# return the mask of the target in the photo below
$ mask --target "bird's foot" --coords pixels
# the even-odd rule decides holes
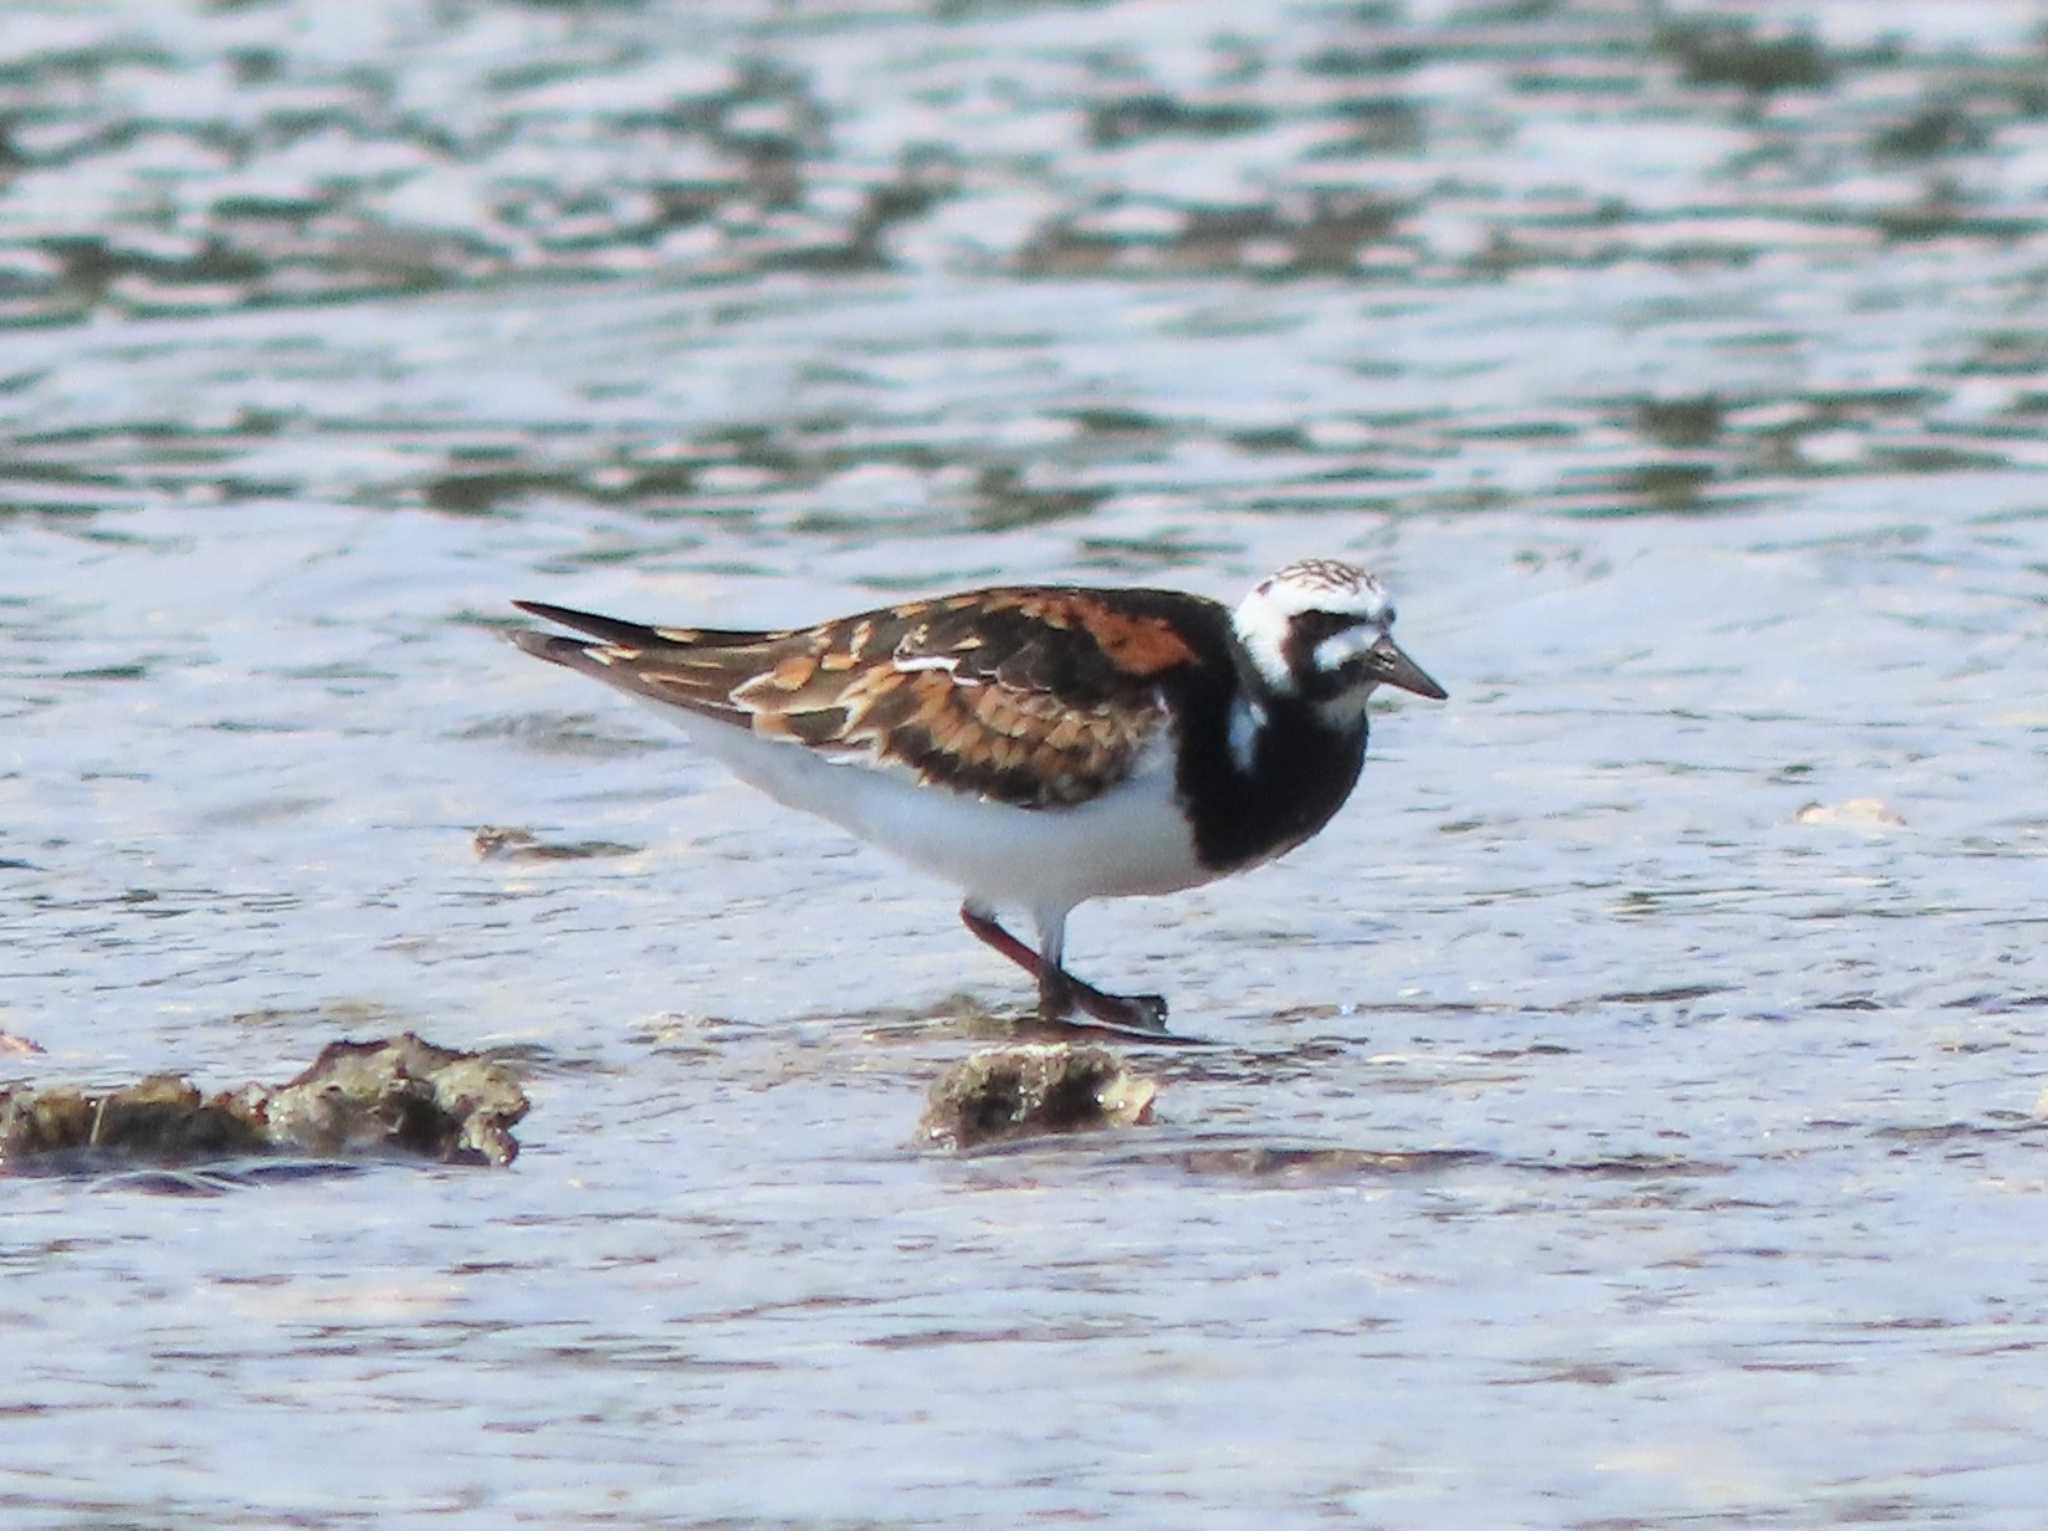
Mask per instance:
[[[1099,1023],[1129,1030],[1165,1033],[1168,1008],[1165,997],[1155,994],[1122,996],[1105,993],[1062,971],[1056,981],[1043,984],[1041,990],[1040,1018],[1047,1021],[1065,1021],[1077,1008]]]
[[[1084,1003],[1084,1007],[1096,1020],[1128,1029],[1164,1033],[1167,1029],[1166,1022],[1168,1007],[1164,997],[1157,994],[1114,996],[1092,991],[1100,1006]]]

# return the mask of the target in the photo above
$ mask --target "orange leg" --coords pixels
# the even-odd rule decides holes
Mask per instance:
[[[1129,1029],[1165,1031],[1166,1001],[1159,995],[1119,996],[1106,994],[1065,971],[1056,960],[1062,929],[1057,925],[1048,932],[1048,950],[1044,955],[1031,949],[1005,929],[989,911],[964,902],[960,911],[963,924],[978,938],[1031,974],[1038,984],[1040,1017],[1049,1021],[1063,1020],[1077,1007],[1099,1022]]]

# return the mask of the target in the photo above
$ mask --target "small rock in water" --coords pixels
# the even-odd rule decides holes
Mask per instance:
[[[60,1087],[45,1091],[0,1091],[0,1163],[68,1149],[110,1149],[154,1159],[182,1159],[259,1151],[265,1146],[261,1120],[226,1094],[208,1103],[188,1080],[168,1075],[155,1075],[118,1090],[96,1094]]]
[[[333,1042],[300,1076],[277,1088],[251,1084],[207,1098],[186,1079],[162,1074],[113,1091],[0,1089],[0,1168],[45,1155],[84,1150],[171,1163],[242,1154],[400,1151],[452,1163],[510,1164],[519,1151],[509,1129],[528,1111],[527,1097],[505,1069],[475,1054],[441,1048],[407,1033],[378,1042]]]
[[[525,860],[533,861],[591,859],[635,854],[638,847],[620,842],[596,840],[569,842],[547,842],[525,829],[486,825],[475,830],[472,841],[473,850],[480,859]]]
[[[278,1144],[321,1152],[391,1148],[453,1163],[510,1164],[519,1151],[509,1129],[525,1116],[530,1103],[505,1068],[476,1054],[438,1047],[409,1032],[379,1042],[329,1044],[307,1070],[268,1096],[264,1108],[271,1137]]]
[[[1157,1086],[1154,1080],[1128,1072],[1117,1056],[1104,1048],[1060,1043],[1015,1045],[978,1051],[947,1072],[931,1088],[917,1134],[918,1144],[963,1148],[990,1141],[1030,1135],[1149,1123]]]
[[[1860,797],[1834,805],[1812,802],[1800,807],[1795,816],[1797,823],[1813,825],[1872,827],[1903,827],[1906,820],[1878,798]]]

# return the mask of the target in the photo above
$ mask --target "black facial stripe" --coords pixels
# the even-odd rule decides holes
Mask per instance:
[[[1361,616],[1318,610],[1298,614],[1293,620],[1293,625],[1297,630],[1311,633],[1316,642],[1362,624],[1364,620]]]
[[[1282,647],[1282,656],[1291,674],[1304,681],[1315,676],[1314,652],[1321,643],[1335,635],[1364,625],[1366,619],[1360,616],[1320,610],[1310,610],[1292,616]]]

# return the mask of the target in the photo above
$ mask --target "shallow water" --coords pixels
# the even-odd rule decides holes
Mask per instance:
[[[493,5],[141,4],[11,5],[0,32],[0,1028],[46,1050],[0,1059],[7,1080],[282,1079],[334,1037],[402,1031],[524,1058],[535,1105],[514,1170],[14,1178],[0,1197],[0,1520],[18,1524],[1202,1525],[1338,1520],[1385,1526],[2038,1525],[2048,1420],[2048,1117],[2048,434],[2048,46],[2033,4],[1744,6],[1526,5]],[[1022,1000],[1015,976],[958,931],[948,894],[735,787],[640,712],[492,641],[515,595],[671,620],[782,623],[984,578],[1167,582],[1231,598],[1266,568],[1311,550],[1371,561],[1399,591],[1403,641],[1454,697],[1386,707],[1358,798],[1309,848],[1242,881],[1076,916],[1074,965],[1112,988],[1167,991],[1196,1048],[1128,1050],[1164,1083],[1154,1128],[949,1159],[905,1148],[927,1083],[973,1043],[962,1016]],[[479,859],[483,824],[608,845],[584,860]]]

